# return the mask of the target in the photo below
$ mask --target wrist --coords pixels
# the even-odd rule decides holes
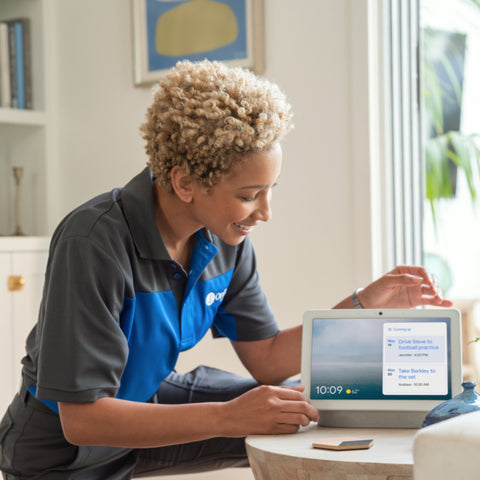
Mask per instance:
[[[213,420],[213,427],[216,433],[215,437],[234,437],[241,436],[238,432],[238,420],[239,416],[234,407],[236,398],[229,401],[216,403]]]
[[[365,308],[361,301],[359,297],[359,294],[365,289],[363,288],[359,288],[353,293],[352,298],[352,302],[355,310],[356,309],[361,309]]]

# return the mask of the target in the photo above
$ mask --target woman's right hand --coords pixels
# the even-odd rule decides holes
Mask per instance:
[[[225,436],[232,437],[240,437],[255,434],[277,434],[296,433],[301,426],[306,426],[312,421],[318,421],[318,411],[309,402],[303,394],[304,386],[292,387],[272,386],[262,385],[224,404],[226,416],[224,420],[226,429]]]

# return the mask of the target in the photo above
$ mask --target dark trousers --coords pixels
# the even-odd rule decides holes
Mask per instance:
[[[133,449],[71,445],[64,438],[58,415],[32,396],[23,387],[9,407],[0,424],[0,468],[5,480],[29,479],[120,480],[143,476],[198,472],[224,468],[249,466],[243,438],[218,438],[178,445],[145,449]],[[208,367],[202,366],[185,375],[173,372],[162,383],[151,402],[169,404],[227,401],[240,395],[258,385],[254,380]]]

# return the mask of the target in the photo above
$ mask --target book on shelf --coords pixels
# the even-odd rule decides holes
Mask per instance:
[[[10,107],[11,105],[10,71],[9,52],[9,45],[8,26],[6,22],[0,22],[0,107]]]
[[[8,28],[9,44],[9,54],[10,76],[11,102],[11,107],[16,109],[18,104],[17,97],[17,65],[16,48],[15,33],[14,24],[12,21],[8,21],[7,24]]]
[[[27,17],[0,21],[0,73],[1,77],[0,90],[0,106],[21,109],[33,109],[32,86],[31,49],[30,30],[30,21]]]
[[[23,51],[24,69],[25,109],[33,109],[33,100],[32,77],[32,64],[31,43],[30,20],[27,18],[25,18],[23,24]]]

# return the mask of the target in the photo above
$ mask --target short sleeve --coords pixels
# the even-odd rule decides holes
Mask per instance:
[[[128,346],[119,324],[119,315],[124,301],[125,277],[112,256],[100,245],[85,237],[74,237],[62,240],[55,247],[50,256],[37,334],[38,350],[38,366],[37,397],[46,400],[73,402],[89,402],[105,396],[115,396],[128,355]]]
[[[230,284],[223,302],[218,311],[212,330],[214,336],[226,336],[232,340],[245,341],[261,340],[276,335],[279,331],[279,327],[269,306],[264,292],[260,284],[257,270],[255,253],[248,236],[238,248],[237,260]]]

